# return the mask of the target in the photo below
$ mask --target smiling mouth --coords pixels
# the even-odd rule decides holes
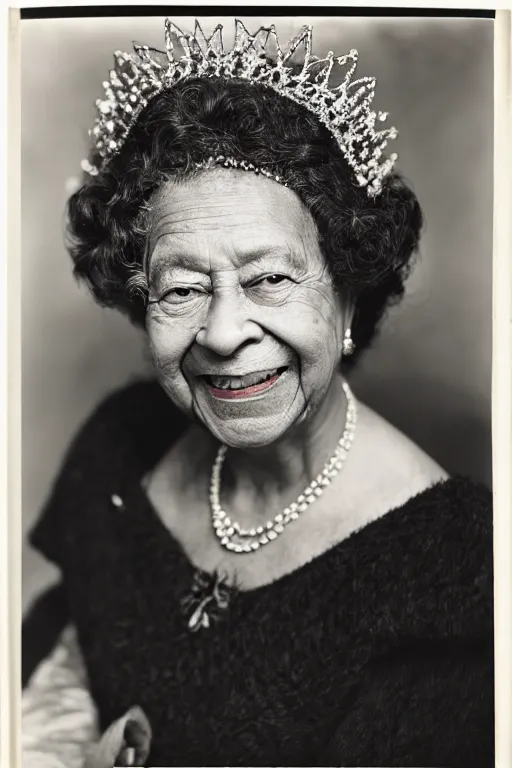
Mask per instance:
[[[202,376],[208,387],[209,392],[215,397],[221,399],[239,399],[249,397],[264,391],[268,389],[275,384],[281,375],[287,370],[286,366],[275,369],[252,373],[244,376],[218,376],[206,375]]]

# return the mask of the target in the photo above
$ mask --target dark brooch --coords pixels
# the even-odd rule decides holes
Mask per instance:
[[[191,631],[195,632],[202,628],[209,628],[212,622],[217,621],[222,617],[222,613],[227,610],[233,589],[229,586],[227,575],[218,573],[210,574],[204,571],[195,571],[190,593],[181,600],[182,611],[188,618],[188,627]]]

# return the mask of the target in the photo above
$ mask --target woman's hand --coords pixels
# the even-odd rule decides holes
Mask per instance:
[[[99,742],[93,745],[88,752],[82,768],[113,768],[113,766],[142,766],[149,756],[152,734],[151,727],[146,716],[140,707],[132,707],[124,716],[113,722],[104,733]]]

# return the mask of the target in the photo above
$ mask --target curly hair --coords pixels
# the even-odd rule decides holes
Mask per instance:
[[[241,159],[281,174],[309,211],[316,225],[321,249],[337,289],[354,297],[356,307],[352,330],[357,353],[343,361],[352,364],[371,342],[386,308],[400,299],[418,245],[423,216],[416,196],[397,172],[385,178],[382,191],[375,199],[369,198],[364,187],[360,187],[329,131],[309,111],[263,86],[243,81],[198,78],[181,84],[156,96],[141,114],[119,153],[95,176],[90,178],[68,201],[68,247],[77,277],[86,281],[98,303],[124,311],[135,324],[145,325],[145,277],[142,269],[147,230],[145,211],[156,189],[171,178],[183,178],[198,172],[195,165],[216,153]]]

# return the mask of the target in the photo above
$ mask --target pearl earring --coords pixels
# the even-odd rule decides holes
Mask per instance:
[[[345,332],[345,335],[343,341],[343,355],[349,356],[353,353],[355,349],[355,345],[353,341],[351,335],[351,331],[349,327]]]

